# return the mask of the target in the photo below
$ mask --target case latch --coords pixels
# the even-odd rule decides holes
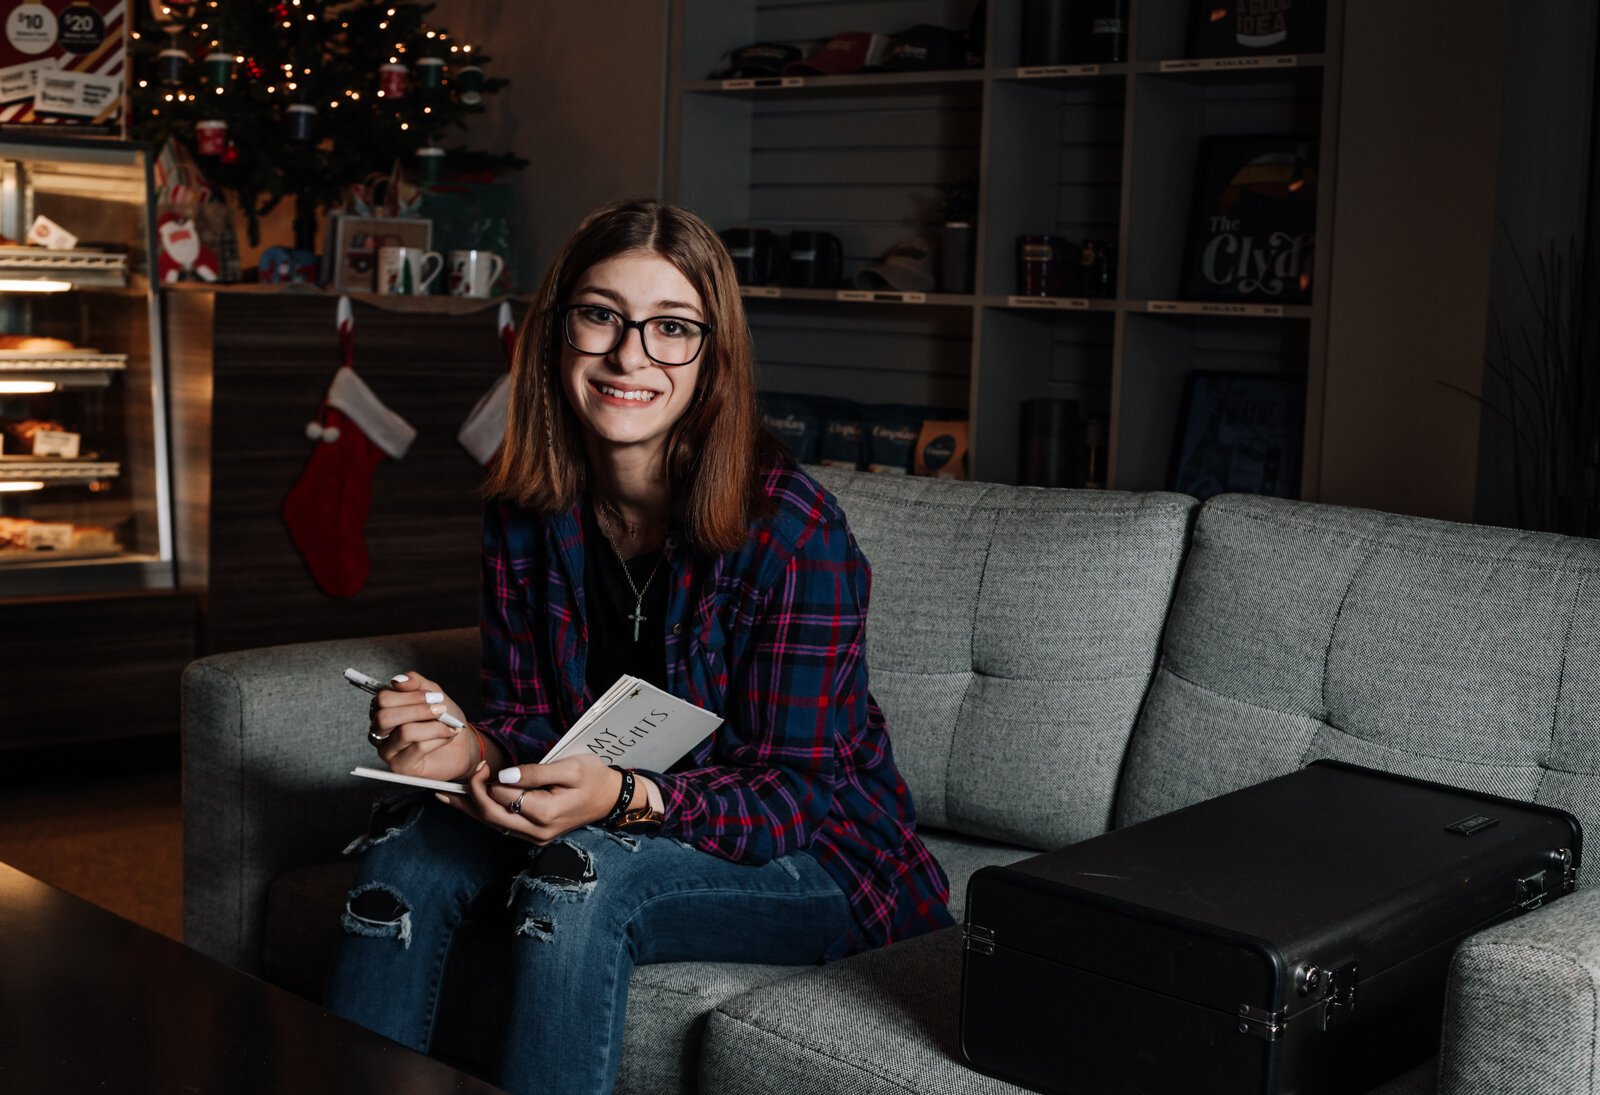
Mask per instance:
[[[1530,911],[1540,908],[1548,896],[1546,888],[1548,871],[1542,870],[1517,880],[1514,900],[1523,911]]]
[[[1247,1005],[1240,1005],[1238,1012],[1238,1024],[1238,1032],[1270,1042],[1281,1039],[1285,1024],[1283,1011],[1272,1012]]]
[[[1551,853],[1551,860],[1552,868],[1560,872],[1562,880],[1562,893],[1572,893],[1576,887],[1576,872],[1572,850],[1565,848],[1559,848]]]
[[[1356,1006],[1359,975],[1358,962],[1352,961],[1327,971],[1323,1020],[1323,1030],[1329,1030],[1350,1020]]]
[[[995,939],[993,930],[975,924],[967,923],[963,930],[966,949],[988,956],[993,954],[995,950]]]

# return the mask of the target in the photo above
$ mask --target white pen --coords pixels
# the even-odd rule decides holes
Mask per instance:
[[[374,695],[387,689],[386,684],[353,668],[347,668],[344,672],[344,677],[349,683]],[[459,730],[466,726],[463,722],[447,712],[437,715],[438,720],[448,727]]]

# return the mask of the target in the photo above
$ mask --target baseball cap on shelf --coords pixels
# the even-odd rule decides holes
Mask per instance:
[[[880,64],[891,44],[889,36],[864,32],[845,32],[833,36],[807,55],[804,60],[788,63],[781,68],[784,75],[839,75],[852,74]]]
[[[930,24],[919,24],[893,36],[879,68],[884,71],[932,70],[970,67],[968,37],[965,32]]]
[[[857,289],[872,290],[890,289],[903,292],[926,292],[934,290],[937,284],[934,262],[934,248],[926,238],[913,237],[897,243],[889,250],[881,261],[858,272],[853,279]]]
[[[709,79],[755,78],[777,76],[784,65],[800,60],[803,54],[801,47],[785,42],[758,42],[737,48],[723,55],[708,75]]]

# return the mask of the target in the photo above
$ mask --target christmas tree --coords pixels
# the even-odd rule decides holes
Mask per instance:
[[[175,137],[199,156],[211,183],[237,196],[253,244],[259,242],[259,218],[291,194],[296,200],[296,246],[310,249],[318,209],[339,203],[346,187],[402,162],[429,183],[446,167],[455,172],[487,172],[525,165],[519,158],[445,145],[448,130],[462,128],[507,81],[486,75],[487,53],[425,22],[434,5],[376,0],[151,0],[132,35],[132,134],[157,146]]]

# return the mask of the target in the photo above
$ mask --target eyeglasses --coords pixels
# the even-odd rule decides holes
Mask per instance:
[[[709,339],[714,327],[708,324],[678,316],[660,316],[637,320],[627,319],[612,309],[595,304],[569,304],[559,308],[567,343],[575,350],[586,355],[603,355],[611,353],[621,346],[629,329],[638,328],[645,354],[656,364],[669,367],[683,366],[694,362]]]

